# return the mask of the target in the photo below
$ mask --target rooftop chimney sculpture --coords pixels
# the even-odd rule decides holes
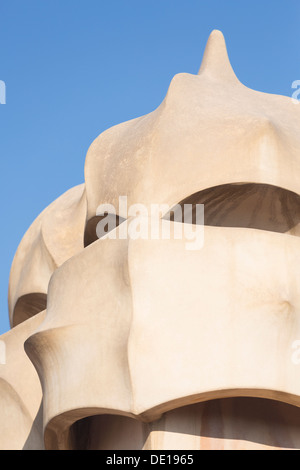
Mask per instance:
[[[85,166],[85,183],[69,190],[41,213],[24,236],[13,260],[9,286],[9,310],[12,329],[0,338],[6,346],[6,361],[0,367],[0,449],[255,449],[300,448],[300,368],[295,356],[300,335],[300,110],[290,98],[253,91],[239,82],[230,64],[222,32],[213,31],[209,38],[198,75],[183,73],[174,76],[162,105],[149,114],[113,127],[102,133],[88,149]],[[162,209],[159,226],[153,231],[149,229],[154,206]],[[176,218],[176,210],[190,207],[191,217]],[[195,221],[196,207],[204,207],[204,218]],[[147,237],[141,235],[142,220],[146,221]],[[194,237],[202,236],[200,245],[191,246]]]

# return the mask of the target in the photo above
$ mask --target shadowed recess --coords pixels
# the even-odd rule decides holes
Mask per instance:
[[[196,224],[195,212],[196,204],[204,204],[204,225],[210,226],[250,228],[283,233],[289,233],[293,235],[299,236],[300,232],[300,196],[293,192],[271,185],[251,183],[237,183],[233,184],[227,184],[213,187],[197,192],[183,200],[164,217],[174,221],[181,221],[186,222],[183,208],[185,204],[190,204],[192,209],[192,223]],[[184,216],[181,218],[181,211]]]
[[[158,420],[147,424],[124,416],[106,415],[93,416],[81,419],[72,425],[70,431],[70,448],[81,450],[128,450],[155,449],[159,448],[172,450],[199,449],[216,449],[232,448],[241,449],[250,447],[254,448],[267,447],[282,449],[300,449],[300,408],[285,403],[262,398],[235,397],[212,400],[179,408],[166,413]]]
[[[208,226],[249,228],[288,234],[300,236],[300,196],[291,191],[271,185],[251,183],[233,183],[213,187],[200,191],[189,196],[177,204],[165,215],[163,219],[182,223],[203,224],[202,219],[196,217],[196,204],[204,204],[204,225]],[[100,238],[97,234],[97,224],[105,217],[108,223],[104,231],[103,235],[121,224],[125,219],[117,215],[107,214],[103,216],[95,216],[88,221],[85,228],[84,243],[85,247]]]
[[[119,226],[122,222],[126,220],[122,217],[118,215],[110,214],[106,213],[106,215],[96,216],[90,219],[87,223],[85,228],[84,239],[84,247],[86,247],[100,238],[110,231],[114,229]],[[104,218],[107,223],[104,226],[101,235],[98,230],[98,235],[97,233],[97,226]]]
[[[44,293],[31,293],[23,296],[19,298],[16,304],[14,309],[13,320],[13,327],[23,322],[46,309],[47,305],[47,295]]]

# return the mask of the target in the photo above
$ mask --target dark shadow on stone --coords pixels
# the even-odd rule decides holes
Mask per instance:
[[[188,204],[192,205],[192,223],[196,224],[195,213],[196,204],[204,204],[204,225],[208,226],[229,227],[251,228],[283,233],[290,232],[294,235],[300,236],[300,228],[295,228],[300,222],[300,196],[293,192],[274,186],[265,184],[245,183],[237,183],[233,184],[227,184],[209,188],[196,193],[186,198],[177,204],[177,209],[172,209],[164,218],[172,221],[185,222],[183,207]],[[184,217],[181,220],[181,211]]]
[[[30,318],[35,315],[45,310],[47,306],[47,294],[43,293],[31,293],[23,296],[19,298],[15,306],[13,316],[13,327],[14,327]]]
[[[70,431],[70,448],[74,450],[142,450],[150,433],[154,431],[183,434],[199,437],[199,446],[201,437],[224,440],[246,441],[251,443],[285,449],[300,449],[300,408],[281,402],[269,399],[246,397],[235,397],[231,398],[217,399],[190,405],[167,412],[157,421],[146,423],[127,417],[114,415],[96,415],[81,419],[72,425]]]
[[[84,247],[86,247],[114,229],[127,219],[118,215],[110,214],[106,214],[101,216],[96,216],[90,219],[86,224],[84,236]],[[105,217],[107,223],[104,228],[103,233],[97,233],[97,227],[98,223],[102,221]]]

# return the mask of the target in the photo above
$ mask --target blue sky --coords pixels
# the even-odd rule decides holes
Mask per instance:
[[[180,72],[197,73],[208,36],[213,29],[220,29],[225,36],[230,59],[238,78],[247,86],[257,90],[291,96],[293,80],[300,80],[300,0],[60,0],[0,0],[0,80],[5,81],[7,89],[6,105],[0,105],[1,203],[2,222],[1,226],[0,311],[0,334],[9,329],[7,302],[8,279],[12,259],[23,234],[41,211],[56,198],[68,189],[84,181],[84,163],[87,150],[92,141],[102,132],[113,125],[151,112],[162,102],[173,75]]]

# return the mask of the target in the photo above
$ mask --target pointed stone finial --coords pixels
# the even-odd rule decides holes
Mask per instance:
[[[239,82],[233,70],[228,57],[226,45],[224,37],[221,31],[213,30],[208,39],[203,58],[202,63],[198,75],[203,74],[208,74],[212,76],[223,80],[235,82]]]

